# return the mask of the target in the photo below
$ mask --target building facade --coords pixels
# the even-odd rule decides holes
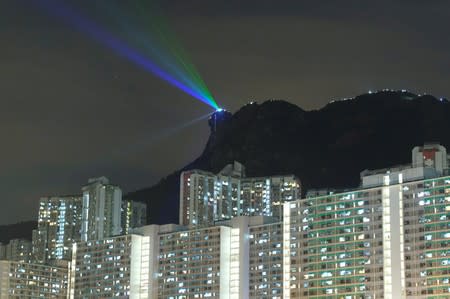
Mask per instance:
[[[282,223],[278,222],[274,223],[274,218],[259,216],[240,216],[230,220],[222,221],[214,226],[208,227],[189,228],[175,225],[151,225],[137,229],[134,233],[139,233],[150,237],[150,273],[155,274],[150,276],[149,291],[149,298],[267,298],[282,298],[282,280],[283,276],[282,261]]]
[[[445,147],[439,144],[433,143],[427,143],[422,146],[417,146],[413,148],[412,153],[412,167],[431,167],[435,169],[440,175],[445,175],[448,170],[450,157],[447,153],[447,151]]]
[[[71,282],[71,287],[70,294],[71,298],[103,298],[107,297],[122,298],[148,298],[149,288],[149,238],[143,236],[131,235],[118,236],[100,240],[95,240],[75,243],[73,246],[73,254],[70,272]]]
[[[6,245],[0,242],[0,260],[5,260],[6,258]]]
[[[63,196],[45,197],[41,198],[39,204],[38,225],[37,229],[33,234],[33,254],[35,261],[44,262],[48,260],[62,260],[60,259],[71,260],[71,255],[72,243],[80,241],[81,237],[82,209],[82,195],[74,195],[72,196]]]
[[[450,178],[446,151],[437,145],[429,144],[412,151],[412,164],[376,170],[366,170],[361,173],[361,187],[343,192],[331,191],[313,191],[305,198],[296,200],[297,180],[293,177],[245,178],[243,169],[238,165],[227,166],[218,176],[195,170],[182,177],[181,190],[190,195],[181,206],[187,225],[149,225],[135,228],[129,227],[129,234],[76,242],[72,247],[72,258],[68,267],[6,261],[0,265],[0,294],[21,297],[38,297],[45,293],[58,298],[59,294],[73,298],[167,298],[176,299],[199,298],[270,298],[401,299],[450,298]],[[48,278],[50,272],[59,273],[56,278]],[[281,206],[282,211],[274,212]]]
[[[239,162],[228,165],[218,174],[197,170],[186,171],[181,174],[180,181],[180,225],[203,226],[212,225],[216,222],[240,216],[257,216],[261,215],[282,218],[282,206],[284,202],[296,200],[301,197],[300,181],[294,175],[251,178],[245,177],[245,169]]]
[[[225,271],[221,272],[221,257],[225,253],[220,249],[224,244],[228,232],[224,232],[224,228],[218,227],[212,227],[196,230],[164,233],[159,235],[159,255],[158,259],[160,276],[158,279],[158,298],[183,298],[193,297],[202,298],[218,298],[225,293],[222,281],[230,278]]]
[[[283,236],[285,249],[285,298],[449,298],[450,291],[450,176],[439,176],[446,171],[441,158],[441,165],[414,164],[372,171],[364,171],[361,175],[362,186],[357,190],[308,198],[285,204],[284,209]],[[417,151],[413,151],[413,161]]]
[[[249,298],[267,298],[279,299],[283,298],[283,229],[283,222],[275,222],[273,223],[261,223],[249,226]]]
[[[0,299],[15,298],[19,299],[26,298],[67,298],[68,286],[68,267],[63,265],[57,266],[52,266],[41,264],[26,263],[22,262],[5,260],[0,262]]]
[[[129,234],[133,228],[141,227],[146,225],[147,221],[146,216],[147,218],[147,205],[144,203],[131,200],[122,200],[121,219],[122,230],[122,234]]]
[[[30,262],[32,258],[32,242],[26,239],[11,239],[8,244],[0,246],[0,251],[2,255],[0,259],[7,260],[25,262]]]
[[[121,210],[122,192],[119,187],[110,184],[108,179],[104,177],[89,179],[88,184],[82,188],[83,194],[83,204],[81,234],[81,240],[85,241],[92,240],[99,240],[113,236],[119,235],[121,232]]]

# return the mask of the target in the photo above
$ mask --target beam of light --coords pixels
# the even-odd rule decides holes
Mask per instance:
[[[115,19],[123,31],[126,39],[130,41],[151,57],[169,73],[174,75],[176,79],[210,100],[211,102],[215,102],[207,88],[197,82],[191,79],[195,79],[193,75],[185,72],[175,63],[174,58],[170,55],[172,51],[168,53],[162,50],[160,46],[161,43],[154,40],[154,36],[146,33],[140,29],[136,29],[137,26],[133,26],[123,12],[119,15],[117,12],[118,8],[111,3],[108,5],[102,5],[102,12],[108,13],[110,17]]]
[[[142,136],[137,140],[133,142],[129,142],[129,144],[125,146],[118,148],[106,153],[101,153],[101,155],[93,157],[92,160],[88,161],[87,167],[91,168],[94,163],[97,167],[106,166],[110,166],[112,160],[115,160],[132,157],[141,152],[147,150],[152,147],[156,145],[163,140],[168,138],[174,135],[178,134],[185,129],[198,123],[210,117],[213,113],[207,113],[207,114],[196,117],[183,123],[177,125],[159,130],[158,132],[149,136]]]
[[[40,6],[44,8],[52,15],[61,19],[68,24],[74,27],[78,30],[86,33],[92,38],[103,45],[108,47],[115,51],[119,55],[127,59],[143,69],[150,72],[160,78],[172,85],[217,110],[219,107],[215,101],[207,95],[203,94],[178,80],[162,69],[156,64],[148,59],[142,54],[126,45],[123,41],[117,38],[105,30],[95,23],[83,17],[70,8],[62,4],[61,1],[45,0],[32,0]]]
[[[204,96],[215,102],[213,97],[198,72],[174,34],[170,29],[156,1],[133,0],[135,12],[132,5],[130,12],[129,6],[125,7],[115,5],[115,1],[110,1],[102,0],[94,2],[102,4],[97,7],[101,12],[105,12],[119,24],[125,32],[127,38],[133,37],[133,42],[137,43],[150,53],[150,55],[172,73],[177,75],[178,79],[204,95]]]
[[[112,166],[112,169],[116,169],[122,165],[123,161],[134,157],[138,154],[143,152],[155,146],[160,142],[168,138],[180,133],[185,129],[198,123],[210,117],[213,113],[207,113],[207,114],[199,116],[172,127],[169,127],[158,130],[158,133],[140,137],[139,139],[133,141],[127,142],[127,145],[106,152],[102,152],[97,155],[94,155],[85,161],[82,166],[78,165],[80,172],[87,176],[92,175],[92,168],[99,172],[103,172],[105,171],[110,172]]]
[[[193,119],[187,121],[181,124],[176,125],[176,126],[163,129],[159,131],[155,134],[153,134],[147,138],[142,138],[142,140],[134,143],[128,146],[113,152],[113,155],[119,155],[124,156],[124,155],[138,152],[153,146],[162,140],[167,138],[173,135],[178,133],[184,129],[193,125],[210,117],[213,113],[207,113],[207,114],[199,116]]]
[[[156,6],[157,2],[147,1],[148,3],[154,4],[148,9],[142,5],[143,0],[138,0],[136,1],[138,12],[141,12],[141,16],[144,21],[146,21],[147,26],[151,28],[158,33],[158,35],[163,45],[164,45],[169,49],[171,53],[179,63],[179,64],[183,66],[184,70],[188,72],[202,90],[209,98],[214,99],[205,84],[194,65],[189,61],[191,61],[188,56],[184,49],[175,36],[169,29],[168,24],[162,16],[162,9]],[[143,14],[144,11],[155,11],[159,13],[153,13],[151,18]]]

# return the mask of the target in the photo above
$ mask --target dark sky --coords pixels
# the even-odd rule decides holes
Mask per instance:
[[[150,186],[164,176],[186,164],[199,155],[208,137],[208,128],[205,120],[179,130],[173,129],[211,111],[209,107],[168,85],[58,20],[50,17],[32,5],[32,0],[0,0],[0,194],[1,198],[0,225],[36,218],[39,196],[77,193],[89,177],[104,175],[127,191]],[[362,1],[202,0],[166,0],[164,6],[173,30],[179,38],[219,103],[232,112],[252,99],[260,101],[271,98],[286,99],[307,110],[320,108],[333,98],[350,97],[372,90],[385,88],[402,89],[442,96],[450,96],[450,1],[388,0]]]

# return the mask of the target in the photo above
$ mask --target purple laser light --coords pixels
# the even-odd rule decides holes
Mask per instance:
[[[94,40],[114,50],[119,55],[127,59],[143,69],[150,72],[160,78],[177,88],[215,109],[219,109],[216,103],[208,98],[182,83],[160,68],[154,63],[150,61],[144,56],[135,50],[129,47],[93,22],[79,15],[65,5],[49,0],[32,0],[40,6],[43,7],[54,16],[58,17],[68,24],[73,26],[80,31],[88,33]]]

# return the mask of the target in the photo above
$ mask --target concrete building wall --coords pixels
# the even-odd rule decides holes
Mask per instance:
[[[72,243],[81,240],[82,206],[82,199],[81,195],[76,195],[72,196],[60,196],[44,197],[40,199],[38,217],[38,226],[33,235],[33,255],[34,259],[40,262],[44,262],[48,260],[62,259],[71,260],[71,255]]]
[[[0,261],[0,299],[7,298],[66,298],[68,293],[68,272],[67,263],[65,267],[59,266],[53,266],[41,264],[36,264],[13,261]]]
[[[183,172],[180,176],[180,214],[179,216],[181,225],[201,226],[211,226],[216,222],[239,216],[257,216],[261,215],[282,218],[282,206],[284,202],[296,200],[301,197],[301,190],[300,181],[293,175],[250,178],[241,177],[242,173],[241,171],[237,177],[232,175],[236,172],[230,171],[231,165],[227,165],[221,173],[215,174],[199,170],[192,170]]]
[[[5,260],[6,258],[6,245],[2,243],[0,243],[0,260]]]
[[[10,261],[5,260],[1,260],[0,263],[0,299],[4,299],[9,298],[10,288],[10,279],[9,275],[10,271]]]
[[[5,247],[5,258],[6,260],[26,262],[30,262],[32,258],[32,242],[28,240],[24,239],[11,239],[7,245]]]
[[[83,194],[83,210],[82,217],[81,238],[83,241],[92,240],[98,240],[118,235],[121,233],[121,220],[122,192],[119,187],[109,184],[109,180],[103,176],[99,178],[94,178],[89,180],[87,185],[82,188]]]
[[[137,252],[132,250],[132,243],[134,235],[127,235],[83,242],[75,243],[72,261],[73,264],[71,276],[73,280],[73,293],[75,298],[112,297],[126,297],[130,296],[131,281],[131,272],[132,262],[135,258],[132,254]],[[141,249],[143,244],[139,244],[136,240],[136,246]],[[140,265],[139,260],[133,266]],[[136,273],[134,270],[133,277],[136,278]],[[141,290],[135,290],[138,294]],[[137,261],[140,257],[136,257]]]
[[[209,227],[209,228],[167,233],[163,233],[159,235],[159,270],[160,276],[158,279],[158,298],[180,298],[184,296],[191,298],[198,296],[214,298],[219,298],[221,291],[220,287],[221,245],[221,231],[220,227]]]
[[[147,207],[145,203],[129,200],[122,200],[121,215],[122,234],[129,234],[133,228],[141,227],[146,225]]]
[[[449,280],[450,266],[450,223],[449,219],[450,203],[450,177],[445,177],[405,182],[398,180],[392,182],[387,174],[380,186],[330,195],[313,197],[285,204],[284,230],[285,258],[290,269],[285,278],[285,287],[291,291],[284,294],[284,298],[309,298],[328,297],[367,298],[445,298],[450,296]]]
[[[283,235],[282,222],[276,222],[278,223],[264,224],[249,227],[249,298],[282,298],[283,292]]]

